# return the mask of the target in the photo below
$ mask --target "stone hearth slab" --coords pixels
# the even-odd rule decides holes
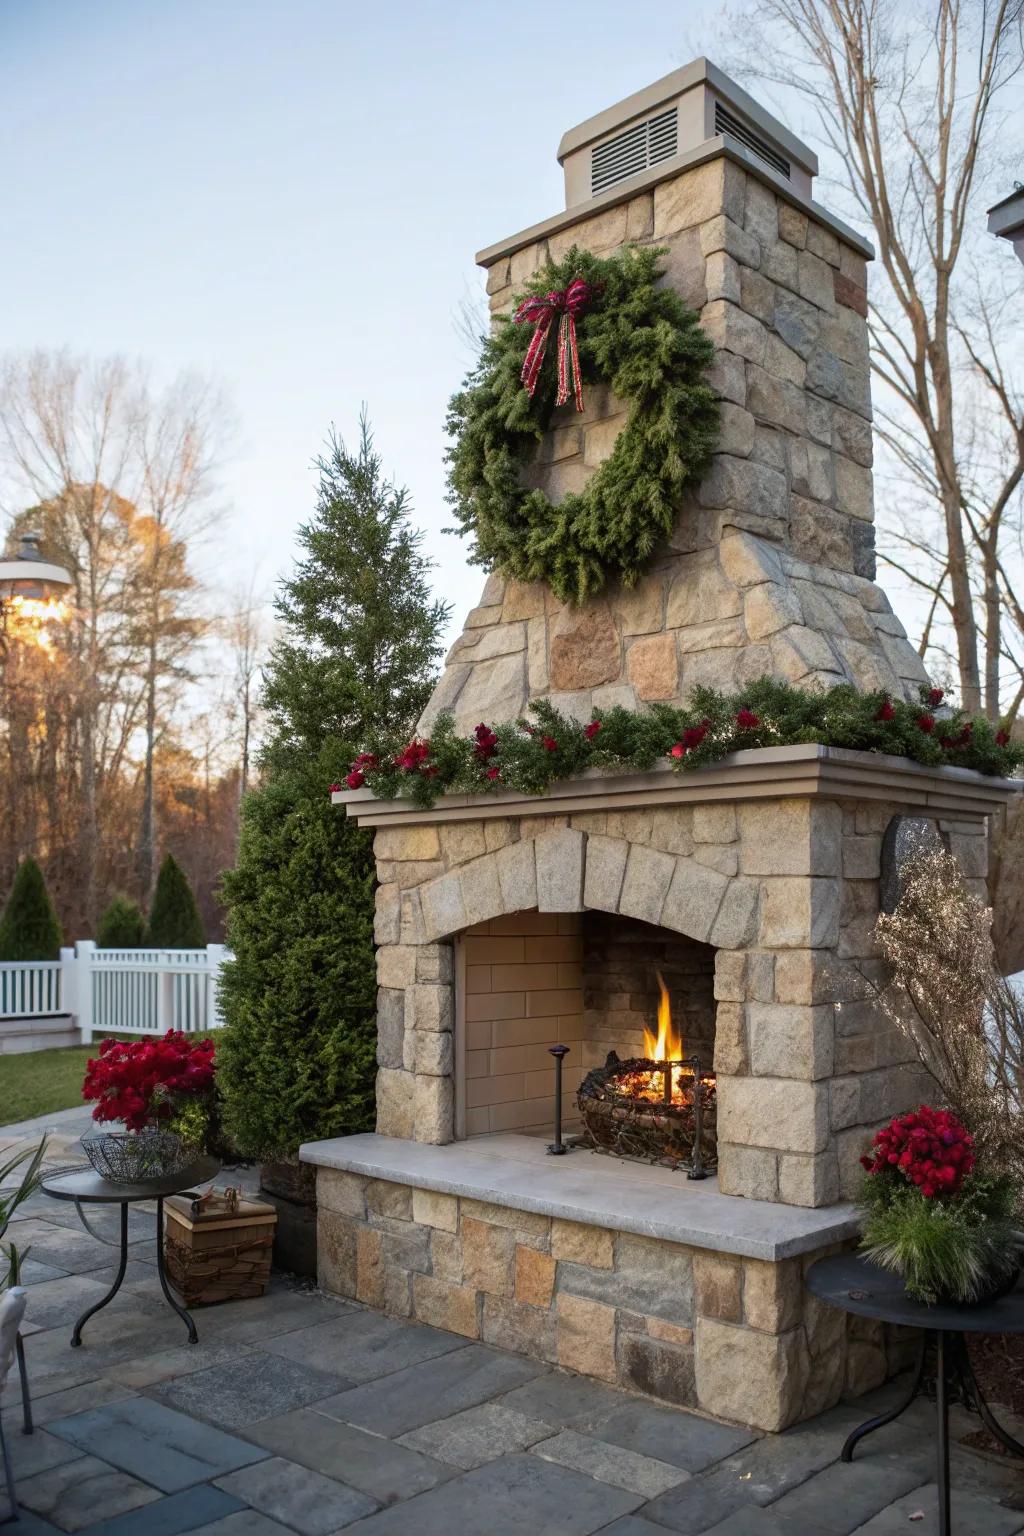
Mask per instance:
[[[370,1133],[306,1144],[300,1151],[301,1159],[312,1164],[611,1229],[751,1258],[778,1262],[855,1236],[859,1225],[852,1203],[812,1209],[719,1194],[714,1178],[694,1183],[672,1170],[625,1162],[579,1148],[561,1159],[548,1156],[543,1140],[523,1135],[497,1135],[437,1146]]]

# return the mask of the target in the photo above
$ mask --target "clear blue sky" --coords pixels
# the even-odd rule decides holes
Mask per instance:
[[[0,86],[9,136],[0,267],[3,347],[60,347],[143,356],[164,376],[193,365],[217,377],[233,399],[239,429],[221,478],[232,516],[223,551],[228,576],[246,581],[254,562],[268,584],[292,559],[294,529],[313,504],[310,464],[331,421],[348,434],[365,399],[386,464],[409,488],[439,568],[437,589],[455,602],[457,621],[475,601],[482,576],[465,564],[461,540],[443,534],[444,405],[469,360],[453,324],[460,302],[482,287],[474,251],[564,206],[556,148],[562,130],[703,51],[714,56],[718,6],[710,0],[643,8],[597,0],[351,4],[344,0],[46,0],[0,0]]]

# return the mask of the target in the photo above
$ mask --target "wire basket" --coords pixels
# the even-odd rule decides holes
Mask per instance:
[[[84,1135],[81,1139],[83,1148],[94,1170],[102,1177],[119,1184],[137,1184],[178,1174],[192,1166],[201,1155],[201,1148],[194,1143],[185,1140],[177,1133],[164,1130],[152,1129],[139,1132],[100,1132]]]

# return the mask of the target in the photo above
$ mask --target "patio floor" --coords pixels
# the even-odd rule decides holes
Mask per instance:
[[[72,1321],[110,1284],[116,1256],[80,1229],[73,1210],[37,1195],[22,1212],[15,1239],[32,1244],[25,1277],[31,1288],[27,1352],[38,1429],[30,1438],[20,1433],[16,1380],[8,1384],[4,1418],[25,1512],[19,1536],[75,1531],[94,1536],[283,1536],[328,1536],[340,1530],[372,1536],[665,1536],[666,1531],[734,1536],[875,1536],[934,1532],[933,1438],[926,1405],[870,1439],[849,1468],[837,1463],[844,1434],[893,1393],[891,1388],[776,1437],[764,1437],[667,1408],[536,1362],[326,1298],[277,1276],[267,1296],[197,1312],[200,1341],[194,1348],[158,1293],[152,1215],[133,1207],[131,1260],[122,1294],[87,1326],[80,1350],[68,1347]],[[958,1446],[953,1457],[957,1536],[1015,1536],[1024,1531],[1024,1474]]]

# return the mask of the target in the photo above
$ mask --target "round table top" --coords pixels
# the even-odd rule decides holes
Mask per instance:
[[[1024,1334],[1024,1276],[1015,1289],[997,1301],[981,1305],[943,1304],[930,1307],[907,1297],[901,1277],[881,1269],[856,1253],[845,1253],[820,1260],[811,1267],[806,1276],[807,1289],[825,1302],[850,1313],[905,1326],[937,1331]]]
[[[86,1203],[115,1203],[124,1204],[155,1199],[186,1191],[197,1185],[208,1183],[216,1177],[222,1165],[215,1158],[203,1157],[179,1173],[134,1184],[121,1184],[105,1179],[90,1167],[44,1175],[41,1184],[42,1192],[56,1199]]]

